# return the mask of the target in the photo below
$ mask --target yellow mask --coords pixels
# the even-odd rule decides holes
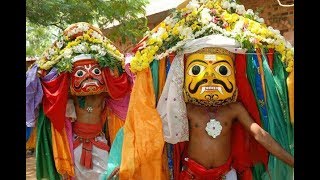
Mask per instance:
[[[203,48],[194,53],[190,54],[186,59],[185,68],[185,74],[184,91],[185,101],[193,103],[198,105],[213,106],[217,106],[226,104],[235,101],[237,96],[237,91],[235,79],[234,65],[233,62],[234,54],[222,48]]]

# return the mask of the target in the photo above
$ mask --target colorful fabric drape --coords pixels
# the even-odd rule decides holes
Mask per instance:
[[[163,153],[164,143],[161,120],[155,108],[155,97],[153,90],[151,69],[148,69],[137,73],[136,79],[133,88],[125,125],[123,126],[124,136],[121,164],[119,173],[120,179],[135,179],[144,180],[155,179],[153,180],[162,179],[168,179],[168,176],[163,168],[164,163]]]
[[[68,83],[69,79],[67,73],[62,73],[57,77],[51,80],[47,81],[42,81],[42,86],[44,91],[43,102],[43,106],[44,112],[48,118],[49,118],[52,123],[54,128],[61,132],[64,127],[65,127],[65,118],[66,108],[68,97]]]
[[[274,57],[274,49],[269,49],[267,53],[267,58],[269,67],[271,71],[273,71],[273,67]]]
[[[279,55],[276,55],[274,61],[274,74],[272,74],[267,61],[265,55],[262,56],[263,64],[263,68],[265,77],[266,85],[267,104],[268,112],[269,132],[272,137],[287,151],[293,155],[293,129],[289,121],[288,104],[285,93],[286,93],[286,86],[283,82],[286,82],[285,78],[283,74],[284,69]],[[269,158],[268,168],[272,179],[286,179],[291,180],[293,177],[293,168],[283,162],[272,155],[270,155]],[[277,81],[282,83],[278,84]]]
[[[151,62],[150,66],[152,75],[152,79],[154,91],[156,102],[157,103],[158,98],[159,82],[159,61],[155,60]]]
[[[290,118],[291,124],[294,125],[294,67],[291,73],[289,73],[289,74],[286,81],[287,81],[288,94],[289,98],[289,104]]]
[[[281,61],[281,54],[277,52],[276,54],[275,52],[274,68],[274,72],[273,76],[275,84],[279,98],[282,111],[283,115],[283,119],[285,126],[287,130],[287,138],[289,142],[289,144],[293,144],[293,128],[291,124],[290,125],[290,120],[288,96],[287,82],[286,80],[288,76],[287,72],[286,72],[282,62]],[[293,153],[293,148],[290,148],[290,152]]]
[[[37,131],[38,137],[37,135],[36,152],[36,175],[37,179],[60,179],[61,177],[57,171],[55,166],[52,149],[52,144],[51,125],[49,119],[45,116],[43,112],[42,107],[40,107],[39,111],[39,115],[37,123]]]
[[[55,164],[57,172],[62,175],[75,176],[74,167],[71,153],[68,139],[66,131],[66,128],[64,128],[60,131],[54,128],[51,128],[52,140],[52,147]]]
[[[126,116],[128,108],[128,106],[130,99],[130,92],[127,92],[127,93],[123,98],[115,100],[116,99],[108,98],[106,100],[106,106],[117,116],[123,121],[125,121]]]
[[[263,93],[263,89],[261,79],[259,67],[260,66],[258,61],[257,56],[253,51],[247,51],[249,52],[247,55],[247,77],[251,85],[252,90],[255,96],[260,115],[262,126],[267,132],[269,132],[268,123],[267,111],[266,104],[266,100]]]
[[[107,118],[108,118],[107,122],[108,124],[108,128],[107,128],[110,140],[110,144],[112,145],[118,131],[124,124],[125,121],[116,116],[114,112],[107,106]]]
[[[241,136],[238,134],[233,133],[233,147],[232,151],[234,156],[234,161],[238,160],[237,166],[244,166],[239,169],[243,169],[245,164],[252,166],[258,163],[263,163],[266,168],[267,166],[268,156],[268,152],[263,146],[256,142],[256,141],[252,136],[248,136],[248,132],[244,131],[243,127],[234,126],[236,128],[240,128],[243,130],[237,130],[242,134],[246,134]],[[236,82],[238,89],[238,99],[243,105],[247,110],[254,121],[261,126],[261,122],[257,105],[255,98],[248,80],[246,74],[246,56],[243,54],[237,54],[235,61],[236,75],[235,73],[236,78]],[[244,146],[248,140],[249,142],[249,146]],[[249,139],[243,139],[243,137],[247,137]],[[239,136],[241,137],[239,140]]]
[[[26,125],[26,142],[27,142],[30,136],[33,131],[33,128],[31,127],[27,127]]]
[[[26,148],[27,150],[34,149],[35,149],[36,145],[36,138],[37,134],[36,136],[37,128],[35,127],[31,129],[31,134],[27,142],[26,143]]]
[[[108,93],[112,99],[120,99],[124,97],[130,90],[131,86],[129,81],[128,79],[128,75],[125,73],[123,73],[117,77],[111,74],[111,70],[110,72],[109,68],[104,68],[103,72],[104,74],[106,84]]]
[[[65,124],[65,128],[68,140],[70,155],[71,153],[71,159],[74,164],[74,160],[73,145],[73,136],[72,127],[72,123],[70,118],[66,118]]]
[[[160,98],[163,88],[165,84],[166,78],[166,57],[164,57],[164,58],[160,60],[159,65],[159,69],[158,73],[159,79],[159,83],[157,100]]]
[[[106,180],[111,174],[115,168],[120,167],[121,161],[122,150],[123,142],[123,128],[120,128],[116,135],[110,150],[110,152],[108,160],[107,169],[104,173],[102,173],[99,179],[102,180]]]
[[[26,72],[26,126],[29,127],[34,127],[36,122],[36,119],[38,111],[39,104],[41,103],[43,95],[43,92],[40,79],[37,75],[37,72],[38,68],[36,64]]]
[[[171,66],[171,61],[169,57],[167,55],[166,60],[166,75],[168,75],[169,70]]]

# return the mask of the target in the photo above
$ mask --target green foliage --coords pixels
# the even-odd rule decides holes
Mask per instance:
[[[55,34],[60,31],[56,28],[52,27],[50,28],[39,25],[38,25],[31,23],[27,20],[26,25],[26,55],[27,57],[31,57],[40,56],[47,47],[51,45],[55,38]]]
[[[123,42],[126,40],[130,40],[135,42],[142,37],[147,28],[146,18],[140,18],[144,17],[145,11],[144,9],[149,0],[54,0],[56,1],[48,0],[26,0],[26,17],[31,23],[44,26],[55,26],[63,30],[71,24],[78,22],[87,22],[93,24],[97,24],[101,29],[103,28],[110,27],[116,23],[117,26],[114,28],[109,38],[113,40],[117,37],[117,38],[121,37]]]

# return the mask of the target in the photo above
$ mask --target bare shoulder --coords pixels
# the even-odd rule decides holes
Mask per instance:
[[[245,109],[241,102],[235,102],[228,104],[228,106],[231,110],[232,108],[232,111],[241,112],[245,110]]]
[[[226,105],[228,113],[231,114],[232,114],[233,118],[238,119],[243,116],[246,116],[247,113],[245,108],[242,104],[241,102],[234,102],[232,103],[231,103],[227,105]]]

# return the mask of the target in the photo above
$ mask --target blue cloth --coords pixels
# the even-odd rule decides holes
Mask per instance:
[[[166,77],[167,77],[170,67],[171,66],[169,56],[167,56],[166,59]]]
[[[256,100],[260,115],[261,121],[262,119],[262,124],[263,128],[267,131],[269,131],[268,114],[267,115],[266,101],[264,96],[262,83],[260,71],[260,66],[257,55],[250,53],[252,54],[247,54],[247,76],[253,90]]]
[[[32,133],[33,127],[26,127],[26,143],[30,137],[31,133]]]

